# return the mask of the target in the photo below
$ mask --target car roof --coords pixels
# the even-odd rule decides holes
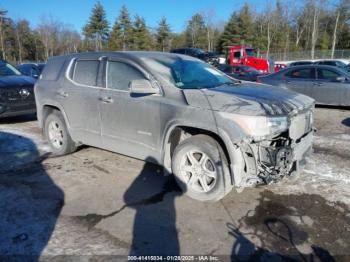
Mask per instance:
[[[330,69],[335,70],[333,69],[338,69],[337,67],[326,65],[311,64],[308,64],[304,65],[299,65],[291,67],[288,67],[280,71],[286,71],[299,69],[306,68],[321,68]]]
[[[290,67],[283,68],[283,69],[277,72],[267,75],[265,76],[268,77],[273,77],[279,75],[281,75],[287,72],[294,70],[310,68],[316,68],[314,69],[320,68],[327,69],[339,72],[343,74],[348,74],[347,72],[337,67],[327,65],[309,64],[307,65],[301,65]]]
[[[198,59],[188,56],[182,54],[162,52],[152,51],[110,51],[108,52],[93,52],[75,53],[67,55],[60,56],[56,56],[49,59],[50,60],[61,58],[74,59],[72,58],[83,59],[98,59],[101,57],[107,56],[111,57],[129,59],[136,62],[140,62],[142,60],[139,58],[176,58],[174,57],[182,58],[188,60],[198,60]]]

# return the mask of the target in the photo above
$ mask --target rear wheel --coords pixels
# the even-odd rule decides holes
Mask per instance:
[[[76,150],[76,146],[75,142],[71,138],[62,115],[59,111],[55,110],[48,115],[45,121],[45,125],[44,130],[45,136],[48,140],[51,149],[53,154],[58,155],[63,155],[71,153]]]
[[[226,194],[230,192],[233,186],[232,186],[230,174],[226,157],[220,145],[212,138],[206,135],[196,135],[182,141],[175,149],[172,160],[172,169],[179,185],[185,193],[196,200],[205,201],[217,201],[223,198]]]

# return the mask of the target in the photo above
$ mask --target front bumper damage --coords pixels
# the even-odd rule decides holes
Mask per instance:
[[[240,165],[240,172],[237,172],[237,165],[233,165],[234,182],[237,187],[249,187],[261,184],[268,184],[279,181],[284,177],[293,175],[299,173],[302,165],[305,163],[305,158],[312,150],[313,131],[312,124],[312,120],[309,115],[304,114],[293,118],[289,129],[285,132],[273,137],[257,140],[251,138],[241,142],[238,146],[240,149],[244,165]]]

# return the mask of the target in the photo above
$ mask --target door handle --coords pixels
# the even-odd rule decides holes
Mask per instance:
[[[64,98],[68,97],[68,93],[67,93],[63,91],[58,91],[57,94],[62,97]]]
[[[114,100],[110,97],[101,97],[98,99],[104,103],[113,103]]]

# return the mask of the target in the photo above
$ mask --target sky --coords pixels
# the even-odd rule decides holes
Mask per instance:
[[[119,13],[120,8],[124,3],[127,7],[132,17],[137,14],[145,18],[146,22],[150,28],[155,28],[162,15],[166,17],[174,32],[181,32],[185,27],[186,23],[194,13],[209,10],[214,10],[215,14],[215,21],[219,23],[225,21],[229,18],[233,11],[239,10],[246,1],[256,10],[263,9],[266,1],[262,0],[169,0],[99,0],[105,8],[108,20],[111,27]],[[70,25],[76,30],[80,32],[85,23],[88,21],[91,11],[97,0],[0,0],[0,8],[8,10],[8,16],[15,20],[24,18],[30,21],[31,25],[35,27],[40,21],[41,17],[50,15],[54,18],[64,23]]]

